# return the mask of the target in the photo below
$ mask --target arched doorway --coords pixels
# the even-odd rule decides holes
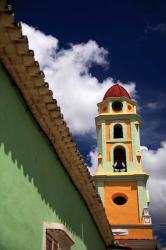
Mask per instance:
[[[113,163],[114,172],[127,172],[126,159],[126,152],[125,148],[121,146],[117,146],[116,148],[115,146],[114,153],[114,165]]]

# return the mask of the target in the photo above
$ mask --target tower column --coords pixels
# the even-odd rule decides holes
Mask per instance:
[[[106,93],[102,101],[98,105],[99,114],[96,118],[96,122],[98,149],[98,167],[97,171],[94,175],[94,179],[103,203],[107,217],[112,227],[115,239],[130,245],[134,249],[154,250],[156,245],[155,241],[153,238],[151,218],[149,212],[149,199],[147,195],[146,184],[148,176],[142,169],[139,132],[140,118],[136,110],[136,102],[132,100],[127,91],[120,84],[114,84]]]

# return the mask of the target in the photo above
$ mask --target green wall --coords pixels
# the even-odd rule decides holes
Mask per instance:
[[[106,248],[101,238],[85,204],[64,169],[46,137],[41,131],[28,109],[15,85],[8,76],[6,71],[0,66],[0,226],[1,230],[0,237],[0,249],[7,250],[24,250],[22,249],[37,250],[42,249],[43,227],[43,222],[58,222],[64,224],[74,237],[76,243],[72,246],[72,250],[76,249],[83,250],[87,249],[92,250],[101,250]]]

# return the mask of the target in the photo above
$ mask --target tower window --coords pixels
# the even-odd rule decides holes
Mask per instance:
[[[123,205],[127,202],[127,198],[125,196],[119,195],[113,198],[113,202],[117,205]]]
[[[121,146],[117,146],[114,150],[114,162],[113,169],[114,167],[114,172],[125,172],[127,171],[126,160],[126,153],[125,148]]]
[[[118,101],[116,101],[112,103],[112,109],[115,111],[121,111],[123,106],[122,102]]]
[[[117,123],[114,127],[114,138],[123,138],[123,132],[122,125],[118,124]]]

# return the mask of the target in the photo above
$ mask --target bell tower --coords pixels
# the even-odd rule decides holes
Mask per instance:
[[[111,225],[115,239],[122,243],[126,243],[133,249],[147,249],[145,250],[155,249],[155,240],[153,240],[151,217],[149,213],[149,195],[146,186],[148,175],[142,170],[140,144],[140,136],[139,131],[140,123],[140,119],[136,109],[136,102],[132,100],[127,91],[120,84],[115,84],[107,91],[103,99],[103,101],[98,104],[98,110],[99,114],[96,118],[97,141],[98,147],[98,167],[97,171],[94,175],[94,179],[103,203],[107,217]]]

